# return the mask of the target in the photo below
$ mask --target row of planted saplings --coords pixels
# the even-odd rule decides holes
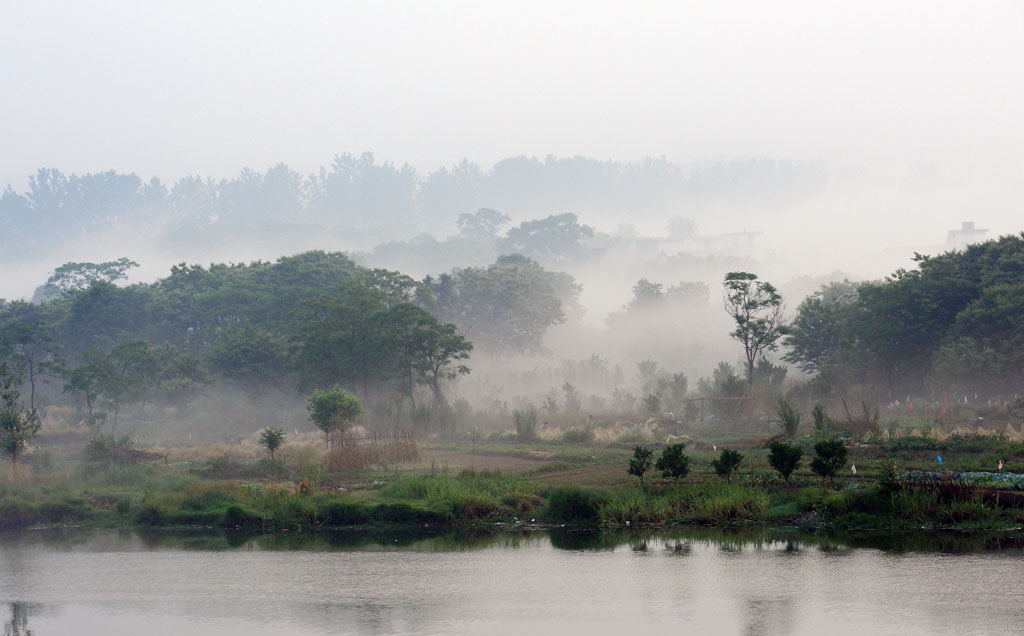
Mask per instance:
[[[654,460],[654,450],[643,446],[636,446],[628,465],[628,473],[639,478],[642,486],[646,475],[653,466],[665,478],[677,482],[687,476],[690,470],[690,459],[684,452],[686,444],[680,442],[665,446],[657,460]],[[844,442],[838,438],[818,441],[814,446],[815,454],[810,463],[811,470],[833,485],[836,475],[846,466],[848,453]],[[769,447],[768,463],[787,481],[800,464],[803,457],[803,448],[774,440]],[[711,464],[717,475],[729,481],[745,456],[736,450],[723,448]]]

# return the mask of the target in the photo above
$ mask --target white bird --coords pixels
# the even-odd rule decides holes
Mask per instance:
[[[717,451],[717,445],[713,444],[713,450],[716,451]]]
[[[851,471],[853,475],[856,475],[857,471],[855,464],[854,464],[852,465],[851,466]]]

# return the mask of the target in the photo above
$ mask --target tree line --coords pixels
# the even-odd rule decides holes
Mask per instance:
[[[801,302],[783,343],[789,349],[783,359],[814,375],[817,383],[824,388],[865,386],[881,399],[898,399],[905,394],[929,394],[946,400],[981,397],[1005,397],[1020,393],[1024,383],[1024,233],[1004,237],[935,256],[915,255],[916,268],[898,270],[884,280],[859,283],[846,281],[829,284]]]
[[[560,158],[512,157],[499,161],[489,171],[467,160],[420,177],[412,166],[379,161],[370,153],[355,155],[345,153],[310,175],[303,175],[281,162],[263,172],[244,167],[234,179],[219,179],[190,175],[165,184],[158,176],[145,180],[134,173],[102,172],[69,175],[54,167],[41,168],[29,178],[27,190],[18,193],[8,184],[0,196],[0,246],[10,255],[27,254],[93,233],[142,225],[150,230],[195,232],[195,228],[238,227],[290,227],[300,224],[343,227],[392,226],[434,227],[454,224],[457,215],[488,207],[518,216],[569,210],[581,212],[662,211],[683,201],[712,197],[794,197],[818,190],[830,180],[823,164],[763,159],[737,160],[683,167],[658,158],[633,163],[602,161],[582,157]]]
[[[77,400],[88,423],[116,425],[125,406],[155,404],[184,408],[216,381],[240,386],[256,399],[271,389],[308,391],[338,385],[369,401],[449,411],[446,384],[469,371],[467,362],[475,342],[496,354],[537,349],[546,328],[564,319],[563,301],[572,303],[579,289],[567,275],[549,272],[522,255],[505,257],[488,267],[467,268],[419,281],[395,271],[363,268],[341,253],[309,252],[268,262],[174,266],[169,276],[150,284],[114,285],[132,263],[124,259],[105,264],[71,263],[57,270],[47,285],[53,295],[46,303],[0,302],[0,352],[25,393],[30,411],[37,408],[37,390],[44,384],[57,384]]]

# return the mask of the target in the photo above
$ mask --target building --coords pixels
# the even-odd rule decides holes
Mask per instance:
[[[946,244],[946,249],[961,249],[975,243],[983,242],[986,238],[989,229],[982,229],[976,228],[974,221],[963,221],[959,230],[950,230],[947,235]]]

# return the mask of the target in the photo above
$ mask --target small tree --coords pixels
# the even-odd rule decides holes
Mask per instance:
[[[811,468],[815,473],[828,480],[830,484],[834,486],[834,478],[846,464],[848,452],[844,442],[840,439],[828,439],[817,442],[814,447],[816,456],[811,460]]]
[[[20,373],[5,362],[0,364],[0,451],[10,457],[15,468],[17,459],[28,447],[29,443],[36,435],[41,427],[35,410],[26,411],[21,401],[20,393],[16,387],[23,381]]]
[[[629,461],[628,474],[639,477],[642,488],[644,485],[644,475],[652,465],[653,450],[638,445],[634,449],[633,457]]]
[[[678,483],[679,479],[685,478],[689,471],[689,459],[684,453],[685,443],[676,443],[665,447],[655,465],[656,469],[662,472],[663,477],[668,478],[672,478],[674,482]]]
[[[743,459],[743,455],[737,451],[729,449],[722,449],[719,458],[712,461],[712,465],[717,475],[725,478],[731,483],[731,476]]]
[[[261,430],[258,442],[261,446],[266,448],[270,460],[273,461],[275,453],[281,446],[287,442],[284,431],[280,428],[272,427],[267,427]]]
[[[536,431],[538,418],[538,413],[535,407],[531,405],[523,410],[514,410],[513,417],[518,441],[532,441],[536,439],[537,435]]]
[[[307,409],[310,413],[310,418],[321,431],[325,432],[325,440],[329,441],[329,434],[346,430],[352,426],[355,420],[364,410],[361,401],[338,386],[325,390],[315,390],[308,400]]]
[[[798,466],[803,455],[803,451],[800,447],[783,443],[785,442],[773,441],[769,447],[770,450],[768,458],[769,464],[779,472],[784,480],[788,481],[791,475]]]
[[[659,413],[661,406],[661,397],[657,394],[652,393],[644,396],[642,400],[646,415],[654,415]]]
[[[787,401],[783,398],[780,398],[776,408],[776,414],[778,422],[783,429],[787,437],[791,439],[796,437],[799,427],[801,419],[801,414]]]

